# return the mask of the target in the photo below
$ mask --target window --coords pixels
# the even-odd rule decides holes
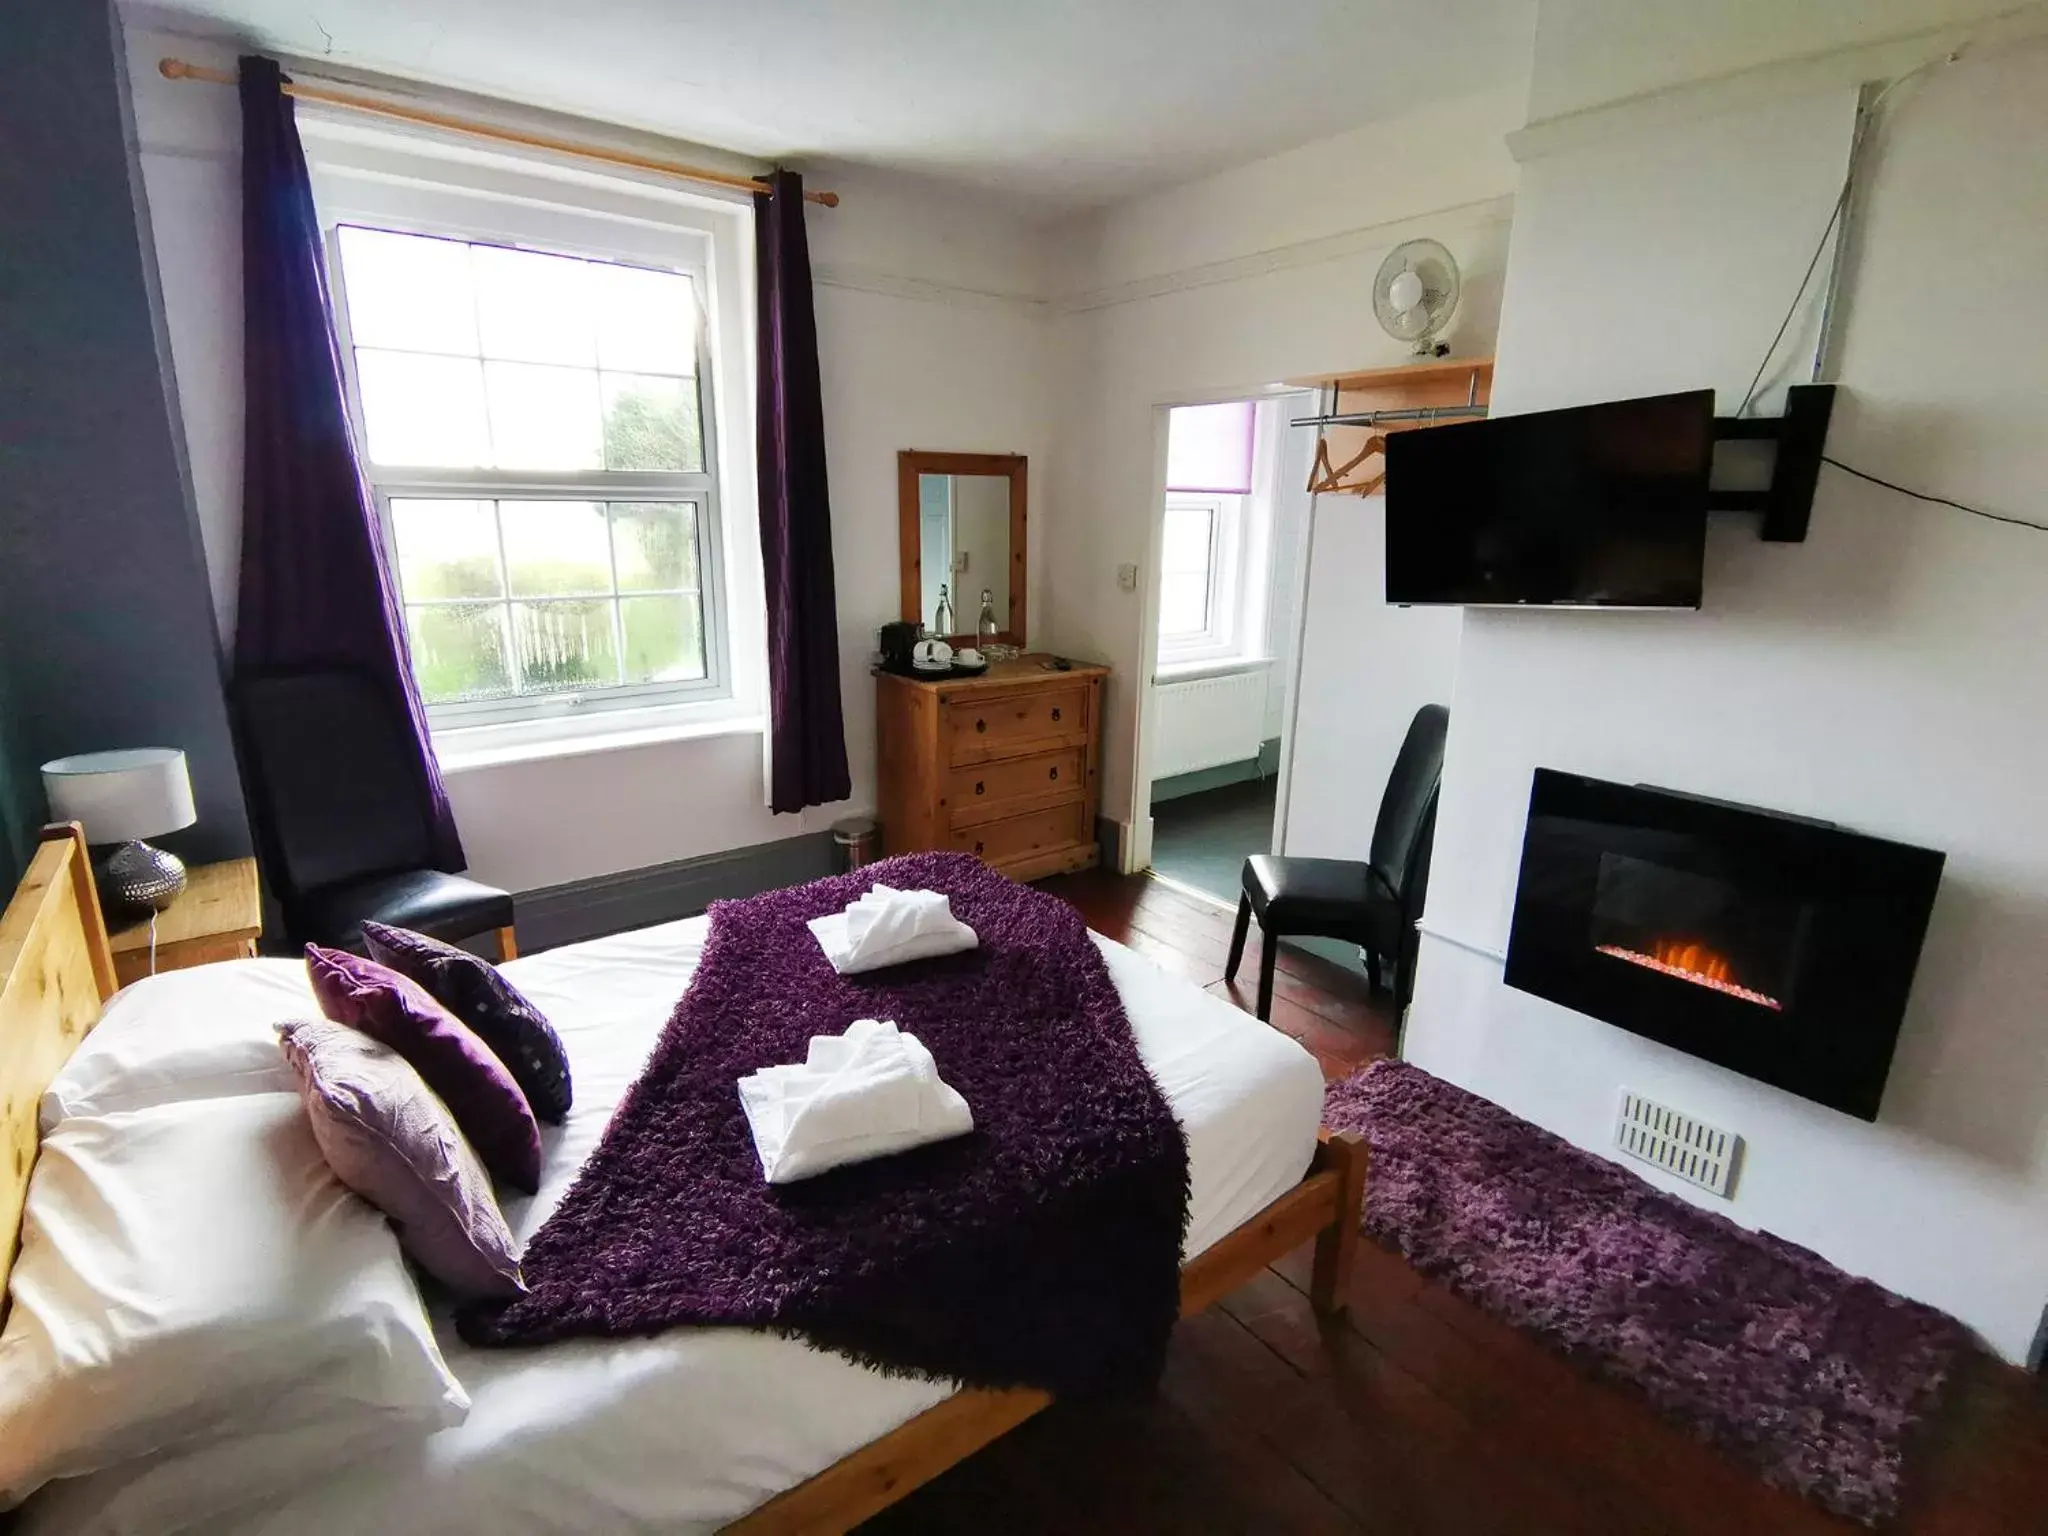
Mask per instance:
[[[334,235],[365,455],[396,570],[416,672],[430,710],[477,721],[506,718],[551,695],[601,703],[644,703],[714,683],[703,560],[710,494],[698,368],[700,308],[690,274],[344,223]]]
[[[1256,649],[1253,627],[1241,609],[1251,587],[1242,568],[1252,543],[1246,526],[1253,498],[1257,413],[1254,401],[1172,408],[1168,421],[1167,491],[1164,510],[1158,631],[1160,664],[1171,667],[1238,659]]]
[[[1172,494],[1167,498],[1162,549],[1162,574],[1159,630],[1162,649],[1214,641],[1218,618],[1218,579],[1221,570],[1220,549],[1225,518],[1224,497]]]
[[[416,673],[436,731],[485,725],[560,733],[589,711],[715,704],[736,715],[717,447],[717,317],[734,318],[713,290],[712,252],[728,261],[745,209],[720,210],[623,186],[517,180],[527,172],[426,160],[426,150],[340,138],[313,148],[351,410],[397,585]]]

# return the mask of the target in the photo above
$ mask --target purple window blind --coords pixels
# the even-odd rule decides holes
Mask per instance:
[[[1251,488],[1255,402],[1245,401],[1211,405],[1173,408],[1170,412],[1167,489],[1173,491],[1247,495]]]

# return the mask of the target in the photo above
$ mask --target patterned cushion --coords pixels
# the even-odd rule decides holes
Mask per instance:
[[[539,1130],[532,1111],[515,1080],[488,1046],[418,984],[375,961],[310,944],[306,948],[306,965],[316,998],[327,1018],[359,1030],[399,1053],[444,1102],[492,1176],[530,1194],[537,1190],[540,1164]]]
[[[502,976],[495,966],[459,947],[407,929],[366,920],[361,928],[372,958],[416,982],[482,1039],[506,1066],[540,1119],[560,1124],[572,1105],[570,1066],[560,1038],[539,1009]]]
[[[398,1053],[355,1030],[323,1019],[279,1024],[281,1047],[296,1076],[317,1145],[336,1178],[390,1217],[404,1250],[426,1271],[463,1297],[511,1297],[522,1291],[516,1245],[494,1197],[489,1178],[442,1101]]]

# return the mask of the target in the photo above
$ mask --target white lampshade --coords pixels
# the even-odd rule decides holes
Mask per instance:
[[[185,754],[173,748],[141,748],[78,754],[44,763],[41,771],[53,819],[83,823],[87,842],[96,845],[156,837],[194,824],[196,815]]]

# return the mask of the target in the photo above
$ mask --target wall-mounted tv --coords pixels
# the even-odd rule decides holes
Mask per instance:
[[[1391,604],[1653,608],[1698,608],[1701,600],[1709,473],[1714,440],[1714,393],[1690,392],[1391,433],[1386,446],[1386,600]]]

